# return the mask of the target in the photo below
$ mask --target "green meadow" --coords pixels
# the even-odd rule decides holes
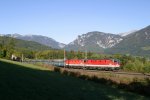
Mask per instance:
[[[117,88],[102,84],[95,83],[90,81],[80,79],[75,77],[67,76],[61,74],[56,72],[50,71],[49,69],[38,66],[23,63],[15,62],[7,60],[0,59],[0,100],[150,100],[150,98],[142,96],[138,94],[136,94],[118,89]]]

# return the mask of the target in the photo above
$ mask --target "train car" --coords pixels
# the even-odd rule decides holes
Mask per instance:
[[[65,67],[72,68],[83,68],[85,65],[85,61],[83,60],[73,59],[69,59],[71,60],[65,60]]]
[[[116,70],[120,68],[120,64],[118,60],[111,59],[107,59],[95,60],[90,59],[92,60],[89,59],[85,60],[84,59],[82,60],[75,59],[77,60],[73,59],[69,59],[71,60],[65,60],[65,66],[69,68],[77,68],[88,69],[92,69],[107,70]]]

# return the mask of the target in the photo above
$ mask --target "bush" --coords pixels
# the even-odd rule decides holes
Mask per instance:
[[[144,72],[149,73],[150,73],[150,63],[146,63],[144,69],[143,68]]]
[[[96,82],[100,82],[100,80],[97,76],[93,75],[94,76],[90,77],[90,80]]]
[[[123,70],[128,71],[133,71],[135,69],[132,69],[136,66],[132,63],[127,63],[123,68]]]
[[[81,75],[78,77],[84,80],[88,80],[89,78],[89,76],[87,75]]]
[[[57,72],[61,72],[61,69],[58,67],[54,67],[54,71]]]
[[[67,75],[69,75],[69,72],[67,70],[63,70],[62,73],[62,74]]]
[[[81,75],[80,72],[70,72],[69,75],[75,77],[79,77]]]
[[[144,67],[145,69],[143,62],[139,60],[136,59],[134,62],[130,62],[132,61],[128,62],[124,67],[123,65],[123,70],[128,71],[141,72],[143,73],[145,71]]]

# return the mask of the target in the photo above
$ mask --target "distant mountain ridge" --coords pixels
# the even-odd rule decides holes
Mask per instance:
[[[49,37],[44,36],[40,35],[21,35],[17,33],[13,34],[5,34],[5,36],[13,37],[14,38],[28,41],[32,41],[45,45],[53,48],[60,49],[64,47],[66,45],[62,43],[60,43]]]
[[[37,35],[25,35],[25,36],[18,34],[8,34],[5,36],[13,37],[19,39],[30,41],[34,41],[39,43],[42,44],[49,46],[53,48],[71,50],[78,51],[87,51],[104,53],[111,54],[128,54],[135,55],[150,56],[150,26],[148,26],[140,30],[136,30],[119,34],[114,34],[101,32],[97,31],[89,32],[85,34],[80,35],[74,40],[68,44],[66,45],[62,43],[60,43],[51,38],[45,36]],[[0,35],[1,37],[1,33]]]
[[[53,48],[43,45],[33,41],[27,41],[14,38],[13,38],[6,36],[0,36],[0,42],[1,46],[3,43],[4,45],[9,43],[10,42],[14,42],[14,48],[21,49],[25,49],[37,51],[42,50],[49,50],[53,49]]]
[[[122,39],[123,38],[119,35],[116,35],[114,34],[101,32],[95,31],[91,32],[89,32],[85,34],[80,35],[72,42],[65,46],[65,49],[70,50],[77,50],[86,51],[84,50],[98,52],[103,52],[104,49],[113,47],[115,45],[121,41]]]
[[[150,26],[148,26],[140,30],[126,36],[125,36],[121,42],[117,44],[113,47],[109,49],[106,50],[106,53],[117,54],[115,53],[128,54],[137,55],[142,56],[140,55],[145,56],[150,56]]]
[[[121,33],[117,34],[123,37],[133,33],[139,30],[132,30],[132,31]]]

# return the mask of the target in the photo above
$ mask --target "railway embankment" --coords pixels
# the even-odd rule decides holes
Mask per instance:
[[[102,84],[105,84],[113,87],[117,87],[117,88],[132,92],[148,96],[150,96],[150,91],[149,93],[150,87],[150,77],[146,75],[145,77],[144,75],[137,73],[126,73],[122,72],[122,73],[117,72],[103,71],[93,71],[78,69],[70,69],[66,68],[54,67],[54,71],[66,75],[79,78],[85,80],[87,80]]]
[[[129,91],[140,94],[147,96],[150,96],[150,91],[149,93],[150,87],[150,79],[149,74],[135,73],[122,72],[104,71],[89,70],[77,69],[73,69],[58,67],[53,66],[48,64],[40,63],[34,63],[34,64],[39,66],[48,68],[49,70],[54,71],[60,73],[64,75],[80,78],[80,79],[92,81],[98,83],[107,85],[128,91]]]

